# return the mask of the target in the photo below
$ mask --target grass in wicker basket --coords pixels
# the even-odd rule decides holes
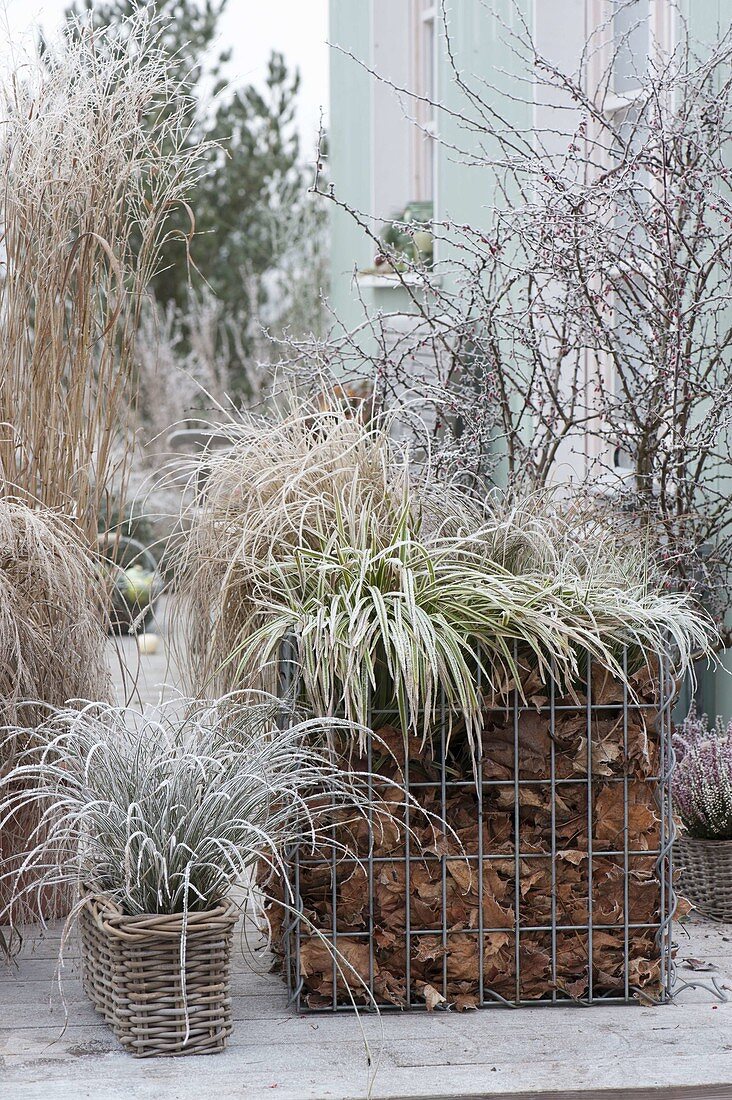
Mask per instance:
[[[569,686],[578,679],[585,653],[620,677],[618,654],[624,645],[644,664],[644,655],[673,649],[679,675],[690,666],[692,655],[709,651],[710,627],[688,596],[664,591],[643,550],[630,547],[579,514],[562,512],[550,496],[518,502],[499,496],[479,502],[457,487],[440,483],[427,467],[418,474],[390,436],[389,424],[366,425],[343,409],[299,406],[274,423],[248,415],[218,431],[230,434],[231,448],[205,456],[205,489],[197,498],[179,569],[180,588],[188,608],[186,639],[190,674],[195,690],[262,686],[272,690],[281,639],[295,635],[306,696],[316,713],[340,713],[361,726],[367,725],[369,698],[382,706],[396,705],[403,729],[427,737],[442,695],[450,712],[461,715],[468,740],[477,743],[484,705],[475,688],[476,658],[482,665],[483,682],[499,694],[522,679],[515,652],[545,680],[553,666],[556,678]]]
[[[255,869],[283,870],[282,853],[293,844],[316,846],[324,838],[333,808],[359,821],[369,810],[367,783],[361,775],[340,771],[325,744],[324,729],[340,725],[334,720],[312,720],[279,730],[282,705],[272,700],[256,703],[238,696],[228,696],[214,702],[177,700],[151,715],[99,703],[54,711],[28,738],[13,767],[0,777],[0,830],[18,814],[31,811],[39,821],[20,868],[0,866],[0,882],[7,879],[16,887],[0,921],[12,915],[16,897],[63,883],[76,887],[81,896],[66,925],[81,914],[88,991],[125,1045],[139,1055],[220,1049],[230,1028],[228,961],[236,913],[230,897],[234,886],[244,887],[244,907],[255,901]],[[6,739],[18,739],[18,728],[6,729]]]

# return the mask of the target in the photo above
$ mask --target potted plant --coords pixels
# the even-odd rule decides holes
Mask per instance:
[[[0,920],[12,916],[15,898],[60,882],[72,886],[79,896],[68,920],[80,918],[85,989],[124,1047],[137,1057],[221,1051],[232,1029],[229,973],[233,931],[240,912],[231,891],[241,888],[244,908],[255,900],[252,884],[262,867],[281,868],[284,850],[295,844],[316,843],[325,825],[324,812],[366,813],[368,791],[357,776],[340,773],[324,743],[325,722],[311,721],[279,729],[283,710],[275,701],[254,704],[230,695],[216,702],[178,700],[152,715],[92,702],[79,711],[57,710],[32,733],[11,770],[0,776],[0,829],[15,814],[30,807],[42,823],[23,858],[23,873],[0,864],[0,882],[9,879],[14,888]]]
[[[197,501],[179,577],[189,629],[194,687],[214,680],[222,689],[270,684],[284,642],[301,691],[316,713],[339,714],[375,732],[351,748],[351,759],[383,781],[394,778],[392,760],[378,746],[387,741],[421,810],[444,820],[443,836],[356,835],[348,843],[352,857],[335,865],[326,846],[296,868],[303,910],[324,935],[337,932],[381,1003],[473,1006],[494,999],[517,1004],[538,999],[666,998],[669,969],[660,930],[669,915],[671,845],[664,827],[670,804],[669,779],[657,767],[669,755],[670,731],[661,716],[694,652],[708,648],[708,625],[686,596],[665,591],[646,558],[579,514],[565,516],[549,497],[519,502],[497,496],[481,502],[401,455],[385,421],[362,424],[336,408],[296,411],[274,424],[252,419],[232,427],[232,448],[211,462],[205,497]],[[284,956],[297,959],[291,985],[314,1007],[344,1008],[349,992],[306,929],[301,929]],[[472,872],[466,872],[450,827],[465,847]]]
[[[725,726],[720,716],[710,730],[707,715],[699,716],[693,706],[685,721],[676,731],[673,742],[677,760],[673,784],[675,807],[681,819],[683,830],[676,841],[676,856],[680,869],[679,887],[696,909],[713,920],[732,921],[732,720]]]
[[[433,262],[434,242],[432,229],[433,207],[432,202],[412,202],[383,227],[379,236],[383,248],[375,258],[374,265],[371,269],[363,271],[362,274],[388,275],[397,272],[409,272],[423,268],[430,269]]]

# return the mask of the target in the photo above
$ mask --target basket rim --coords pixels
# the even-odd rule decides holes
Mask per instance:
[[[107,932],[124,937],[126,934],[181,937],[185,923],[186,935],[213,924],[223,926],[235,924],[239,916],[239,907],[229,898],[206,910],[198,910],[185,913],[180,912],[168,914],[162,913],[126,914],[112,897],[86,889],[81,892],[82,908],[86,909],[96,924]]]
[[[675,842],[690,846],[709,847],[720,847],[718,848],[728,847],[732,848],[732,838],[707,838],[695,837],[682,830],[675,839]]]

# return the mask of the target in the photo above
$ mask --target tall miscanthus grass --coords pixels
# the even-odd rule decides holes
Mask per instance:
[[[229,427],[230,450],[204,456],[207,479],[197,500],[178,572],[189,641],[189,673],[196,690],[227,690],[241,685],[274,687],[280,644],[293,634],[306,695],[321,714],[343,712],[354,722],[367,725],[369,700],[398,709],[403,728],[426,737],[440,702],[465,722],[468,738],[473,740],[482,722],[483,701],[476,687],[476,669],[481,666],[484,690],[498,697],[533,666],[544,680],[552,673],[570,691],[587,653],[622,677],[622,649],[627,645],[635,662],[670,648],[678,676],[709,646],[709,625],[686,596],[666,592],[643,551],[628,549],[597,526],[560,511],[559,502],[547,496],[518,502],[499,494],[480,502],[460,488],[439,483],[426,466],[416,473],[391,437],[388,424],[368,424],[342,408],[294,407],[276,422],[246,416]]]
[[[47,45],[44,54],[16,61],[0,84],[0,660],[0,722],[15,722],[23,702],[23,723],[31,727],[44,715],[43,704],[61,706],[76,698],[108,698],[110,687],[104,656],[104,579],[89,555],[96,547],[97,518],[107,495],[124,492],[131,438],[125,415],[135,391],[134,352],[138,319],[146,288],[159,263],[164,241],[199,169],[201,151],[189,138],[190,105],[158,40],[158,30],[142,8],[117,26],[101,33],[82,26]],[[0,855],[14,865],[30,834],[40,828],[29,803],[8,821],[0,839]],[[0,748],[0,771],[9,773],[26,740],[20,734]],[[47,889],[38,894],[40,908],[51,912],[65,904],[63,896]]]
[[[248,900],[253,896],[255,871],[263,865],[276,873],[283,871],[285,853],[293,843],[308,849],[330,836],[334,811],[358,819],[384,810],[372,805],[365,776],[340,771],[326,745],[324,730],[343,724],[315,719],[294,724],[277,721],[286,713],[281,702],[231,695],[215,700],[174,700],[151,713],[94,702],[77,709],[56,709],[35,730],[10,772],[0,775],[0,829],[16,814],[32,810],[39,824],[29,838],[21,869],[0,866],[0,882],[8,878],[16,889],[0,919],[12,913],[16,898],[62,884],[115,901],[125,914],[183,914],[215,907],[237,886],[244,887]],[[17,739],[17,729],[5,729],[5,739]]]
[[[201,147],[190,139],[191,103],[158,39],[159,29],[142,7],[118,25],[99,31],[80,23],[74,32],[47,44],[43,54],[19,60],[0,86],[0,362],[0,491],[5,495],[61,510],[74,517],[92,541],[101,504],[107,494],[123,492],[129,462],[130,426],[125,423],[125,412],[134,402],[134,351],[140,312],[147,286],[161,261],[161,249],[168,235],[181,232],[173,222],[201,169]]]

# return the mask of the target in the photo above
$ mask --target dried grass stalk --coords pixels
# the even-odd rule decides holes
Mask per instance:
[[[101,603],[101,579],[96,565],[84,545],[73,521],[57,513],[31,509],[20,503],[0,500],[0,723],[34,727],[47,717],[47,706],[62,706],[71,700],[92,696],[103,700],[110,695],[110,678],[105,656],[104,612]]]
[[[171,229],[170,216],[181,207],[200,169],[201,148],[189,139],[190,103],[159,43],[156,23],[143,10],[103,32],[82,25],[15,69],[0,87],[0,213],[2,266],[0,272],[0,492],[67,511],[93,539],[101,500],[112,488],[123,489],[127,471],[129,433],[122,420],[134,389],[133,364],[136,329],[145,290],[160,261],[161,247]]]
[[[31,729],[47,719],[49,706],[61,706],[72,700],[92,696],[101,700],[110,696],[111,682],[105,655],[104,611],[100,603],[102,588],[99,571],[73,521],[56,513],[27,508],[24,504],[0,499],[0,726],[18,726],[17,732],[0,747],[0,776],[9,771],[25,747]],[[5,821],[0,832],[0,862],[17,870],[29,837],[39,825],[33,805],[20,805]],[[21,892],[12,914],[18,922],[43,912],[47,917],[66,909],[66,895],[47,886],[32,897]],[[0,882],[0,911],[8,902],[7,880]]]

